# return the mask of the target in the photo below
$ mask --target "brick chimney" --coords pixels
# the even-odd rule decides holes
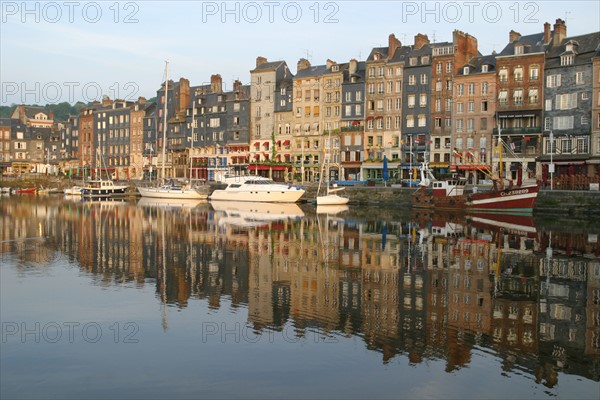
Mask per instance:
[[[393,33],[389,35],[388,40],[388,59],[391,59],[394,55],[395,52],[397,48],[401,46],[401,42],[397,39]]]
[[[300,71],[311,67],[311,62],[306,59],[302,58],[298,61],[297,66],[297,71]]]
[[[190,100],[190,83],[188,79],[182,77],[179,81],[179,102],[178,107],[175,111],[175,114],[187,108],[189,104]]]
[[[326,64],[327,69],[331,69],[332,66],[336,64],[336,62],[330,59],[327,59]]]
[[[512,29],[509,33],[509,43],[512,43],[516,40],[521,37],[521,34],[513,30]]]
[[[425,35],[418,33],[420,34],[415,35],[414,40],[414,49],[417,50],[421,49],[424,45],[429,44],[430,42],[427,35]]]
[[[548,44],[550,42],[551,38],[551,29],[550,31],[551,25],[547,22],[545,23],[544,24],[544,44]]]
[[[263,64],[267,62],[268,61],[267,58],[260,56],[256,58],[256,67],[258,67]]]
[[[112,105],[112,101],[109,96],[105,95],[102,97],[102,101],[101,104],[103,107],[107,107]]]
[[[218,74],[215,74],[211,75],[211,92],[214,93],[222,93],[222,79],[220,75]]]
[[[239,92],[241,90],[242,84],[240,80],[235,80],[233,83],[233,91],[235,92]]]
[[[567,34],[566,24],[565,24],[564,20],[560,19],[556,19],[554,26],[553,38],[553,42],[554,46],[556,46],[560,45],[562,41],[566,38]]]
[[[146,104],[147,100],[145,97],[141,96],[139,96],[138,99],[138,104],[143,105],[141,104]]]

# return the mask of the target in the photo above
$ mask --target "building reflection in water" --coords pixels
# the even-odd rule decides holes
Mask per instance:
[[[600,381],[600,244],[596,232],[548,229],[525,216],[407,214],[371,209],[363,212],[292,205],[173,203],[76,202],[60,199],[10,198],[0,204],[2,255],[16,258],[18,268],[41,268],[63,257],[85,270],[97,285],[156,286],[156,295],[164,306],[163,328],[168,329],[167,306],[186,308],[189,302],[200,298],[212,308],[221,309],[224,298],[232,309],[247,309],[249,323],[257,333],[291,327],[298,337],[313,331],[323,335],[359,336],[368,348],[381,353],[384,364],[401,354],[413,365],[429,360],[445,360],[448,373],[469,365],[475,352],[488,352],[502,359],[503,371],[525,371],[550,388],[557,384],[559,370]]]

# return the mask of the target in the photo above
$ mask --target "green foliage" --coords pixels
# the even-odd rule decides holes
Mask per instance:
[[[54,120],[57,121],[63,122],[67,121],[70,115],[78,115],[81,109],[89,105],[82,102],[78,102],[73,105],[67,102],[63,102],[56,104],[47,104],[43,107],[48,111],[54,112]],[[17,107],[16,103],[10,106],[0,106],[0,118],[9,118]],[[38,105],[30,105],[33,106],[40,106]]]

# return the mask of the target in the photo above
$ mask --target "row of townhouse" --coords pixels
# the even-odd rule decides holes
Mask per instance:
[[[320,178],[324,160],[330,167],[330,179],[363,180],[382,178],[385,158],[393,180],[415,177],[417,165],[426,160],[438,174],[457,173],[477,182],[502,168],[508,179],[528,178],[546,181],[549,173],[595,177],[600,175],[600,32],[568,37],[564,21],[557,19],[553,27],[545,22],[542,32],[523,36],[511,30],[508,43],[501,52],[482,56],[474,36],[455,30],[451,41],[432,43],[426,35],[417,34],[412,45],[403,44],[391,33],[387,46],[373,48],[365,61],[334,62],[313,66],[307,59],[299,59],[294,76],[285,61],[271,61],[258,56],[247,86],[236,80],[231,90],[224,90],[221,75],[213,75],[207,84],[192,87],[186,78],[163,83],[157,92],[157,102],[111,100],[107,98],[88,107],[53,131],[60,132],[60,147],[53,159],[65,171],[106,171],[117,179],[138,179],[163,176],[213,180],[220,172],[255,173],[270,176],[277,180],[315,181]],[[2,122],[2,166],[7,167],[20,160],[34,162],[33,153],[19,149],[16,121],[25,122],[15,114],[8,123]],[[499,138],[506,143],[500,167]]]

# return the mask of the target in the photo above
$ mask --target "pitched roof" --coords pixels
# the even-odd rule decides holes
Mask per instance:
[[[521,36],[516,39],[512,42],[508,44],[504,48],[497,56],[510,56],[515,55],[515,47],[519,45],[525,46],[523,54],[527,54],[543,52],[546,50],[547,46],[544,42],[544,32],[529,35]]]
[[[553,45],[548,51],[546,57],[546,68],[560,67],[560,56],[567,54],[575,54],[575,65],[591,63],[591,59],[600,53],[600,32],[595,32],[593,33],[569,37],[565,38],[561,43],[555,46]],[[567,45],[572,43],[573,47],[571,52],[567,52]]]

